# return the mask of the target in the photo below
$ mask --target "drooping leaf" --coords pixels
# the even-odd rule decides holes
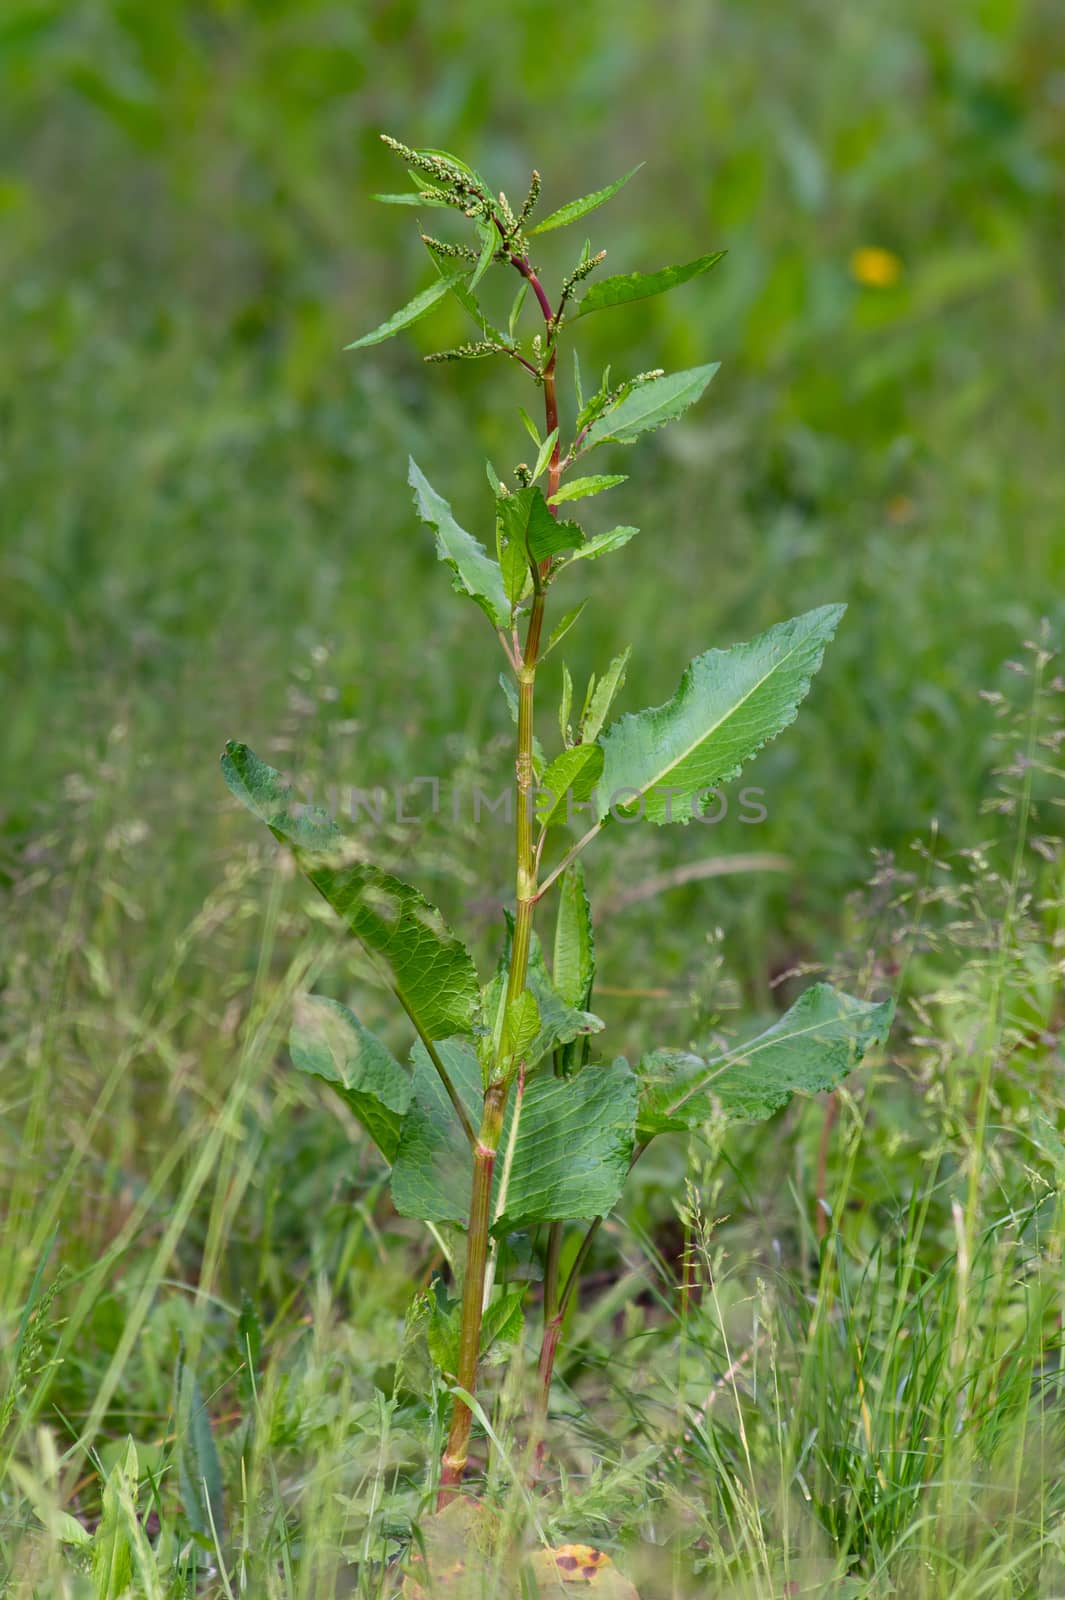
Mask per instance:
[[[541,489],[536,486],[529,486],[497,500],[497,508],[507,543],[526,549],[534,562],[541,562],[558,553],[581,546],[584,534],[577,524],[556,519],[550,512]]]
[[[699,794],[735,777],[745,762],[793,721],[845,607],[829,604],[777,625],[755,639],[726,650],[711,649],[689,664],[672,699],[664,705],[620,718],[603,735],[604,769],[600,788],[600,818],[605,817],[615,796],[616,814],[627,815],[642,814],[657,825],[676,820],[687,824],[705,805]]]
[[[411,457],[408,480],[414,490],[416,510],[421,520],[435,531],[438,557],[452,570],[454,590],[472,597],[498,629],[509,624],[510,610],[499,565],[488,554],[481,543],[458,524],[447,501],[437,494]]]
[[[577,308],[576,317],[584,316],[593,312],[664,293],[706,272],[722,259],[724,252],[720,251],[702,256],[682,265],[671,266],[649,274],[636,272],[608,277],[592,284]]]
[[[597,445],[607,442],[630,444],[645,432],[655,430],[674,420],[698,400],[719,368],[720,363],[710,363],[695,368],[654,378],[630,390],[619,403],[600,416],[589,427],[581,449],[581,454]]]
[[[774,1025],[747,1044],[710,1060],[690,1053],[661,1050],[653,1052],[640,1064],[640,1103],[637,1136],[643,1141],[660,1132],[689,1130],[719,1113],[734,1121],[762,1121],[775,1113],[796,1093],[810,1095],[835,1088],[872,1047],[885,1041],[893,1015],[893,1002],[874,1003],[856,999],[824,983],[810,987]]]
[[[560,487],[556,494],[551,497],[549,504],[555,505],[580,498],[595,495],[627,481],[627,475],[595,475],[571,480]]]
[[[289,1043],[292,1060],[298,1070],[329,1084],[362,1124],[389,1163],[394,1158],[402,1122],[410,1102],[410,1078],[385,1045],[343,1004],[323,996],[307,995],[297,997]]]
[[[343,835],[321,808],[299,807],[293,792],[276,770],[259,760],[246,745],[229,742],[222,759],[222,771],[230,790],[282,840],[294,849],[297,864],[361,944],[374,967],[395,994],[420,1033],[432,1040],[473,1032],[478,1020],[480,993],[476,970],[468,951],[447,926],[439,911],[414,888],[371,864],[351,859]]]
[[[572,1007],[582,1009],[588,1006],[595,973],[595,946],[590,904],[585,886],[583,864],[577,859],[566,869],[560,880],[552,965],[552,975],[554,986],[564,1001]]]
[[[603,768],[603,752],[596,743],[584,743],[564,750],[551,762],[542,775],[538,787],[549,794],[551,798],[540,797],[536,810],[537,820],[546,827],[567,821],[571,803],[586,802],[592,794]]]
[[[624,186],[641,168],[643,163],[639,164],[617,180],[601,189],[569,202],[550,214],[531,230],[534,235],[553,230],[566,225],[586,215],[606,202]]]
[[[440,278],[376,328],[345,347],[346,350],[354,350],[382,342],[422,319],[450,290],[463,276],[461,271]]]
[[[594,559],[620,548],[629,542],[640,531],[636,526],[621,525],[601,534],[594,536],[571,553],[563,564],[568,565],[577,560]]]
[[[493,227],[488,224],[482,224],[478,229],[481,239],[481,250],[472,275],[467,286],[470,292],[476,289],[493,259],[497,246],[497,236]]]
[[[472,1175],[472,1153],[454,1108],[421,1042],[412,1051],[412,1099],[404,1121],[393,1165],[391,1183],[393,1203],[399,1214],[425,1221],[467,1223]],[[437,1050],[475,1129],[480,1123],[483,1104],[482,1074],[474,1048],[462,1039],[438,1041]]]
[[[624,685],[627,666],[631,653],[631,645],[612,660],[602,678],[594,686],[590,683],[588,696],[581,720],[580,731],[582,742],[592,742],[597,740],[614,699]]]

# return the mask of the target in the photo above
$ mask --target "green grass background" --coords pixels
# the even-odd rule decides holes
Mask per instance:
[[[342,1463],[343,1516],[327,1479],[264,1476],[263,1594],[339,1594],[345,1571],[367,1585],[415,1512],[426,1421],[411,1411],[403,1450],[384,1449],[374,1387],[389,1393],[398,1317],[429,1256],[389,1215],[372,1156],[285,1074],[282,1040],[291,992],[313,977],[345,994],[352,972],[324,922],[308,937],[304,897],[226,798],[216,767],[222,740],[237,735],[316,784],[391,785],[425,773],[505,782],[509,727],[492,636],[448,589],[404,485],[409,450],[466,523],[484,534],[484,457],[506,470],[527,455],[519,374],[489,363],[429,368],[418,357],[466,334],[449,309],[384,347],[341,351],[428,280],[410,212],[371,204],[398,176],[377,132],[455,150],[513,194],[540,168],[548,209],[644,161],[647,166],[588,229],[616,272],[728,250],[707,279],[579,330],[584,374],[723,362],[701,406],[615,463],[631,475],[610,505],[641,537],[575,583],[593,602],[565,650],[578,682],[632,642],[625,710],[666,698],[689,656],[831,599],[850,609],[798,725],[759,759],[766,824],[628,834],[595,857],[591,882],[607,904],[632,882],[720,851],[771,850],[791,859],[788,873],[723,876],[603,917],[600,974],[618,1049],[685,1041],[724,1016],[773,1010],[773,980],[798,965],[828,963],[890,985],[898,952],[858,892],[886,851],[910,871],[912,840],[936,835],[944,855],[991,840],[1000,824],[984,813],[1004,760],[989,692],[1013,694],[1026,638],[1065,622],[1065,454],[1061,451],[1065,22],[1050,3],[784,0],[485,4],[8,0],[0,15],[0,566],[3,1155],[7,1169],[3,1315],[13,1349],[24,1308],[65,1262],[58,1323],[21,1389],[11,1451],[67,1505],[71,1484],[47,1470],[35,1428],[47,1421],[59,1448],[165,1434],[178,1342],[193,1350],[223,1440],[229,1500],[239,1499],[236,1434],[251,1415],[235,1318],[246,1293],[271,1332],[271,1440],[305,1462],[326,1438]],[[950,1208],[973,1148],[972,1035],[935,1015],[939,1075],[910,1056],[918,1091],[896,1092],[856,1160],[868,1179],[855,1245],[867,1286],[881,1202],[932,1276],[957,1257]],[[1004,988],[1052,1013],[1058,924],[1044,908],[1019,935],[1010,876],[960,891],[957,921],[1010,932],[1009,983],[954,946],[932,952],[914,987],[963,993],[994,1066]],[[509,875],[507,834],[461,822],[381,828],[380,857],[418,880],[490,958]],[[728,1147],[727,1210],[752,1261],[781,1224],[792,1265],[810,1245],[772,1174],[813,1170],[817,1112],[786,1133]],[[621,1249],[662,1249],[685,1167],[682,1152],[643,1181]],[[834,1496],[827,1474],[816,1559],[846,1563],[888,1536]],[[650,1536],[625,1479],[602,1497],[602,1529]],[[777,1582],[738,1500],[724,1514],[755,1581]],[[890,288],[859,283],[851,259],[863,247],[892,251],[902,272]],[[5,1500],[10,1562],[29,1539],[24,1483]],[[600,1367],[618,1372],[630,1301],[601,1330]],[[621,1438],[615,1419],[578,1459],[592,1479]],[[921,1185],[939,1195],[932,1240],[911,1231]],[[567,271],[580,237],[545,238],[545,270]],[[1053,1039],[1039,1067],[1044,1110],[1057,1108]],[[945,1360],[958,1360],[955,1299],[938,1323]],[[1022,1205],[1002,1179],[980,1227]],[[303,1547],[308,1525],[320,1527],[328,1569]],[[1030,1377],[1044,1333],[1027,1309]],[[545,740],[560,668],[546,669]],[[773,1550],[795,1549],[797,1536],[773,1521]],[[966,1211],[970,1275],[978,1217]]]

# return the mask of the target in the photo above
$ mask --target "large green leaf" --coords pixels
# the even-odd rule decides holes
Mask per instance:
[[[633,1150],[637,1097],[636,1079],[621,1062],[613,1067],[587,1067],[571,1080],[544,1073],[527,1081],[520,1102],[516,1086],[509,1095],[493,1178],[493,1231],[500,1234],[537,1221],[596,1217],[610,1210],[621,1192]],[[422,1047],[415,1046],[413,1101],[404,1123],[392,1175],[392,1197],[398,1213],[423,1220],[467,1224],[473,1159],[453,1108]],[[474,1050],[463,1041],[447,1041],[439,1047],[446,1067],[472,1119],[479,1118],[482,1092],[480,1070]]]
[[[657,824],[688,821],[704,807],[699,794],[735,777],[745,762],[793,721],[845,607],[829,604],[775,626],[752,641],[725,650],[711,649],[689,664],[672,699],[664,705],[620,718],[603,735],[604,768],[599,790],[601,819],[617,796],[617,815],[638,815],[641,797],[644,817]]]
[[[297,997],[288,1045],[296,1069],[329,1084],[362,1124],[389,1163],[394,1159],[403,1118],[410,1102],[410,1077],[383,1043],[344,1005],[327,997],[308,995]]]
[[[374,967],[391,988],[421,1034],[432,1040],[473,1032],[479,1017],[480,993],[476,971],[470,955],[445,922],[438,909],[410,885],[367,863],[350,859],[350,849],[336,825],[320,808],[299,807],[292,790],[277,771],[261,761],[246,745],[229,742],[222,759],[222,772],[231,791],[283,841],[293,848],[298,865],[362,945]]]
[[[619,1060],[612,1065],[589,1065],[569,1079],[544,1073],[527,1083],[520,1107],[513,1109],[510,1128],[504,1130],[502,1176],[493,1195],[494,1233],[501,1234],[520,1226],[546,1221],[595,1218],[608,1214],[620,1196],[633,1154],[638,1084],[626,1062]],[[516,1135],[509,1139],[516,1119]]]
[[[700,398],[721,364],[710,363],[695,368],[654,378],[631,389],[619,403],[591,424],[582,443],[581,453],[604,442],[630,444],[643,433],[662,427],[679,416]]]
[[[589,1003],[595,971],[595,948],[590,906],[585,886],[582,862],[576,860],[565,870],[559,883],[559,893],[552,965],[552,977],[555,988],[568,1005],[584,1009]]]
[[[344,348],[348,350],[358,349],[381,342],[419,321],[440,301],[463,276],[464,272],[456,272],[440,278],[376,328]]]
[[[891,1025],[893,1002],[864,1002],[822,983],[809,988],[775,1024],[750,1043],[709,1060],[693,1054],[664,1050],[654,1052],[641,1062],[638,1136],[642,1142],[660,1132],[688,1130],[719,1114],[736,1121],[760,1121],[777,1112],[795,1092],[810,1095],[835,1088],[872,1047],[883,1042]]]
[[[537,234],[553,230],[566,225],[586,215],[606,202],[624,186],[640,169],[642,162],[613,183],[578,199],[569,202],[545,218],[530,231]]]
[[[430,485],[414,461],[410,457],[408,481],[415,492],[415,503],[419,518],[435,531],[438,557],[452,570],[454,589],[473,598],[497,628],[508,627],[511,613],[499,564],[488,554],[483,545],[458,524],[448,503]]]
[[[581,300],[576,316],[583,316],[599,310],[611,308],[630,302],[662,294],[706,272],[721,260],[725,252],[720,251],[707,254],[681,265],[673,265],[649,274],[636,272],[608,277],[593,284]]]

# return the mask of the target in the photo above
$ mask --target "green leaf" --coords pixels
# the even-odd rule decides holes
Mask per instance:
[[[372,194],[370,198],[375,201],[386,204],[419,207],[446,207],[446,202],[441,199],[427,197],[425,193],[413,192],[399,193],[380,193]]]
[[[472,597],[498,629],[509,625],[510,609],[499,565],[488,554],[481,543],[463,529],[454,518],[450,505],[432,487],[410,457],[408,481],[415,491],[415,506],[420,519],[435,531],[438,557],[452,570],[454,590]]]
[[[640,163],[622,177],[605,187],[566,204],[545,218],[530,231],[537,234],[553,230],[566,225],[586,215],[606,202],[624,186],[641,168],[644,163]]]
[[[494,228],[490,225],[485,224],[478,227],[482,242],[482,248],[472,275],[467,286],[471,294],[480,282],[493,259],[497,246],[497,238]]]
[[[580,545],[583,540],[583,533],[577,524],[558,520],[551,513],[539,487],[529,486],[497,500],[497,510],[507,542],[527,550],[532,561],[541,562],[553,555]]]
[[[722,259],[725,252],[719,251],[702,256],[682,265],[674,265],[649,274],[636,272],[608,277],[592,285],[580,302],[574,317],[585,316],[595,311],[611,308],[630,302],[662,294],[706,272]]]
[[[306,995],[296,998],[289,1047],[295,1068],[330,1085],[367,1131],[387,1161],[392,1162],[398,1144],[401,1124],[410,1102],[410,1077],[380,1040],[360,1023],[350,1010],[338,1002],[323,996]]]
[[[568,747],[572,742],[572,734],[570,726],[570,720],[572,707],[573,689],[572,677],[567,665],[563,661],[562,670],[562,686],[559,709],[559,727],[562,740]]]
[[[563,1000],[570,1006],[584,1009],[589,1003],[595,972],[595,946],[590,904],[586,890],[582,862],[574,861],[563,874],[560,881],[552,966],[553,984]]]
[[[424,1048],[419,1042],[412,1052],[413,1077],[411,1103],[403,1125],[392,1171],[391,1187],[394,1206],[400,1215],[427,1221],[467,1223],[472,1175],[472,1154],[452,1104]],[[483,1105],[482,1072],[472,1045],[461,1039],[439,1041],[436,1048],[474,1127],[479,1127]]]
[[[91,1576],[95,1600],[122,1600],[130,1594],[134,1575],[133,1547],[127,1523],[127,1510],[122,1500],[135,1502],[139,1467],[135,1445],[130,1437],[122,1457],[112,1468],[104,1485],[100,1521],[92,1539]]]
[[[712,363],[652,379],[631,389],[620,402],[591,424],[581,447],[581,453],[605,442],[629,444],[645,432],[655,430],[674,420],[698,400],[719,368],[720,363]]]
[[[539,451],[541,443],[539,432],[535,424],[523,407],[519,405],[518,408],[519,414],[527,432]]]
[[[182,1358],[179,1366],[175,1426],[178,1478],[184,1509],[189,1522],[201,1538],[213,1546],[215,1533],[220,1540],[224,1535],[223,1490],[221,1470],[209,1415],[194,1372]]]
[[[527,1080],[520,1105],[515,1087],[508,1098],[494,1175],[492,1197],[493,1233],[498,1235],[535,1221],[599,1216],[613,1207],[624,1182],[632,1152],[637,1100],[637,1082],[628,1067],[587,1067],[570,1081],[545,1073]],[[420,1044],[413,1051],[414,1091],[392,1173],[392,1198],[398,1214],[428,1221],[467,1224],[473,1160],[453,1107]],[[438,1049],[472,1121],[479,1121],[482,1092],[480,1067],[472,1047],[464,1041],[445,1041]]]
[[[627,1176],[633,1151],[637,1100],[637,1081],[626,1063],[619,1061],[610,1066],[587,1066],[571,1079],[545,1073],[527,1082],[520,1108],[503,1204],[495,1194],[493,1232],[497,1237],[517,1227],[545,1221],[594,1218],[608,1214],[620,1196]],[[505,1127],[501,1150],[508,1150],[508,1131]]]
[[[580,735],[582,742],[587,743],[597,740],[614,699],[624,685],[627,666],[631,653],[631,645],[612,660],[601,680],[594,687],[590,684],[587,700],[580,724]]]
[[[558,1046],[571,1043],[575,1040],[602,1031],[604,1024],[601,1018],[586,1010],[572,1005],[561,995],[548,972],[539,938],[534,934],[531,943],[527,983],[537,999],[541,1020],[541,1031],[529,1050],[527,1060],[530,1069],[547,1054]]]
[[[551,497],[549,504],[554,505],[584,497],[595,495],[627,481],[627,475],[618,475],[594,475],[572,480],[561,486],[555,495]]]
[[[809,988],[775,1024],[744,1047],[710,1059],[682,1052],[658,1050],[641,1062],[638,1136],[641,1142],[660,1132],[688,1130],[722,1113],[729,1121],[760,1121],[774,1114],[796,1093],[811,1094],[834,1089],[871,1048],[885,1041],[893,1016],[893,1002],[874,1003],[856,999],[823,983]]]
[[[259,760],[246,745],[230,742],[222,758],[222,772],[231,791],[283,841],[294,848],[297,864],[361,944],[374,967],[395,994],[420,1033],[433,1040],[474,1031],[479,1015],[480,992],[476,971],[469,953],[448,927],[438,910],[413,887],[368,863],[345,859],[346,841],[331,819],[318,808],[299,808],[293,792],[278,772]]]
[[[577,560],[594,559],[620,548],[629,542],[640,531],[637,527],[623,525],[593,537],[583,544],[568,557],[564,565],[568,566]]]
[[[846,607],[828,604],[776,626],[752,641],[725,650],[711,649],[689,664],[672,699],[664,705],[623,717],[610,727],[602,740],[605,758],[600,794],[600,820],[610,811],[612,797],[633,790],[630,800],[617,802],[616,814],[632,816],[641,796],[643,817],[659,825],[671,821],[688,822],[704,808],[699,793],[736,777],[745,762],[793,721]]]
[[[540,1016],[539,1007],[532,991],[527,988],[518,994],[505,1010],[501,1042],[501,1076],[508,1076],[512,1064],[524,1057],[536,1039],[540,1030]]]
[[[536,481],[547,467],[559,436],[559,429],[557,425],[542,443],[532,473],[532,479]]]
[[[569,611],[565,613],[550,634],[546,645],[540,653],[539,660],[542,663],[554,648],[568,633],[579,618],[588,603],[586,598]]]
[[[564,750],[551,762],[540,779],[538,787],[547,793],[537,801],[536,815],[542,825],[548,827],[568,820],[569,798],[574,802],[585,802],[592,795],[603,768],[603,752],[597,744],[588,742]]]
[[[374,330],[346,346],[345,350],[354,350],[384,341],[420,320],[448,293],[454,283],[465,275],[462,271],[439,279],[419,294]]]

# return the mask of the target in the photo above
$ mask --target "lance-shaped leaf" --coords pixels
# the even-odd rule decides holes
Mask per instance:
[[[654,378],[631,389],[618,404],[607,411],[590,425],[581,446],[581,453],[605,442],[629,444],[646,432],[660,428],[678,417],[700,398],[721,364],[709,363],[695,368]]]
[[[306,994],[296,999],[289,1043],[292,1060],[297,1069],[328,1084],[361,1123],[389,1163],[394,1159],[403,1118],[410,1104],[410,1077],[385,1046],[345,1005],[326,997]]]
[[[531,230],[534,235],[553,230],[566,225],[586,215],[606,202],[615,194],[639,171],[644,163],[640,163],[613,183],[578,199],[573,200],[550,214]]]
[[[557,492],[551,497],[550,504],[554,505],[580,498],[596,495],[627,480],[627,475],[611,474],[590,476],[571,480],[561,486]]]
[[[686,823],[703,811],[711,788],[735,777],[745,762],[793,721],[845,607],[829,604],[777,625],[755,639],[726,650],[711,649],[689,664],[672,699],[664,705],[620,718],[603,735],[604,769],[599,790],[601,820],[614,804],[616,815],[642,815],[658,825],[675,820]]]
[[[258,759],[246,745],[230,742],[222,758],[223,775],[231,791],[283,841],[293,848],[298,866],[359,941],[375,969],[394,992],[421,1036],[434,1040],[473,1032],[479,1018],[480,994],[476,970],[467,950],[446,924],[439,911],[413,887],[370,864],[349,859],[343,834],[321,808],[301,807],[279,773]]]
[[[455,272],[440,278],[419,294],[375,329],[345,347],[348,351],[358,349],[384,341],[422,319],[452,288],[464,276],[464,272]]]
[[[576,315],[580,316],[664,293],[706,272],[722,259],[724,252],[720,251],[702,256],[682,265],[670,266],[650,274],[636,272],[608,277],[593,284],[581,300]]]
[[[543,792],[537,803],[537,818],[543,826],[548,827],[568,821],[571,805],[587,801],[592,794],[603,768],[603,752],[594,742],[575,746],[561,752],[547,767],[539,781],[538,788]]]
[[[550,511],[540,487],[530,486],[498,499],[497,509],[503,533],[509,545],[526,550],[533,561],[541,562],[558,553],[581,545],[584,535],[577,523],[556,519]]]
[[[720,1114],[733,1121],[762,1121],[777,1112],[796,1093],[810,1095],[835,1088],[871,1048],[885,1041],[893,1016],[893,1002],[874,1003],[856,999],[823,983],[809,988],[773,1026],[747,1044],[710,1060],[685,1052],[655,1051],[641,1062],[638,1137],[642,1142],[660,1132],[688,1130]]]
[[[496,1235],[539,1221],[600,1216],[611,1209],[622,1190],[633,1149],[637,1099],[637,1082],[624,1062],[610,1067],[588,1067],[568,1081],[545,1073],[527,1082],[520,1097],[515,1084],[508,1099],[493,1177],[491,1209]],[[414,1047],[413,1101],[403,1126],[392,1174],[392,1199],[399,1214],[427,1221],[467,1224],[473,1159],[453,1108],[421,1046]],[[463,1041],[446,1041],[439,1050],[471,1118],[478,1116],[482,1093],[480,1071],[474,1051]]]
[[[415,503],[419,518],[435,531],[438,557],[450,568],[453,575],[453,588],[472,597],[498,629],[509,625],[510,609],[499,564],[488,555],[483,545],[458,524],[448,503],[432,488],[411,457],[408,480],[415,493]]]
[[[624,684],[627,666],[631,653],[631,645],[613,659],[598,684],[593,677],[590,681],[580,725],[581,740],[586,743],[597,740],[614,699]]]
[[[601,1018],[583,1008],[572,1004],[559,992],[548,971],[538,936],[534,933],[531,943],[527,983],[535,996],[540,1010],[541,1030],[529,1051],[530,1066],[559,1045],[571,1043],[576,1039],[602,1031],[604,1024]]]
[[[582,863],[577,859],[566,869],[560,881],[552,966],[553,983],[558,993],[567,1004],[576,1008],[585,1008],[589,1003],[595,972],[595,947],[590,905],[586,890]]]
[[[636,526],[621,525],[589,539],[567,557],[563,565],[568,565],[577,560],[594,559],[620,548],[629,542],[640,531]]]

